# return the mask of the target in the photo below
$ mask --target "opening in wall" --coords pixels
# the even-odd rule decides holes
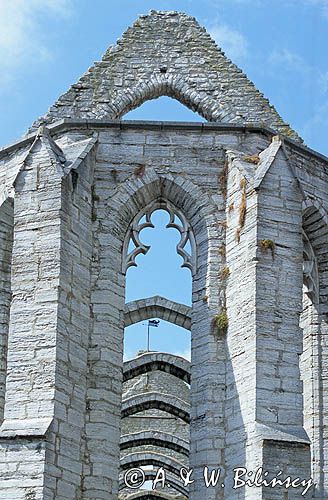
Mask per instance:
[[[190,440],[189,433],[190,409],[190,339],[191,317],[191,273],[194,257],[194,242],[190,227],[183,215],[167,202],[160,200],[149,206],[133,220],[125,244],[125,263],[127,267],[122,408],[121,435],[121,445],[120,498],[125,498],[124,471],[133,465],[143,468],[146,480],[140,490],[152,488],[152,480],[159,467],[163,466],[169,473],[167,485],[162,492],[187,495],[187,491],[180,491],[179,468],[188,465]]]
[[[182,104],[177,100],[173,98],[165,96],[161,96],[161,97],[147,101],[137,108],[127,113],[123,118],[126,120],[144,120],[167,121],[202,122],[206,121],[203,117],[193,111],[186,106]]]
[[[312,469],[312,476],[316,485],[314,498],[324,498],[324,465],[323,420],[324,396],[322,376],[324,357],[324,339],[325,321],[321,303],[325,300],[325,293],[320,284],[320,280],[324,275],[327,258],[326,253],[327,227],[319,209],[314,206],[308,206],[303,215],[303,289],[302,312],[300,318],[300,326],[303,331],[303,351],[300,366],[303,385],[304,419],[304,427],[311,441]]]

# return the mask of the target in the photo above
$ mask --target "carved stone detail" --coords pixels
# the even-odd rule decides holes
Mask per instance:
[[[194,236],[190,225],[182,212],[175,207],[168,201],[164,199],[156,199],[133,219],[125,239],[123,253],[122,272],[125,274],[128,268],[137,266],[136,257],[140,254],[145,254],[149,251],[150,246],[143,244],[140,239],[140,232],[145,228],[155,228],[150,218],[154,212],[159,209],[164,210],[169,214],[170,218],[169,222],[165,228],[174,228],[179,231],[181,238],[176,247],[177,253],[184,259],[181,267],[185,267],[191,270],[193,275],[195,271],[196,255],[196,248]],[[189,241],[191,249],[191,254],[186,251],[185,247]],[[129,252],[129,245],[132,240],[135,248]],[[178,223],[175,219],[178,218]],[[144,222],[141,221],[145,218]]]
[[[309,239],[303,230],[303,280],[307,295],[311,298],[312,302],[318,295],[318,274],[317,263],[315,255],[311,244]]]

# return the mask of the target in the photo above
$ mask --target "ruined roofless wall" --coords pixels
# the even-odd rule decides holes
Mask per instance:
[[[182,212],[189,224],[195,240],[191,321],[191,424],[190,462],[196,482],[189,488],[192,500],[285,499],[282,489],[251,488],[232,490],[231,473],[235,466],[246,466],[251,472],[260,466],[271,471],[278,462],[286,475],[308,478],[312,471],[316,484],[314,498],[322,500],[328,491],[323,471],[327,463],[327,342],[327,159],[289,139],[293,134],[243,74],[227,61],[194,20],[180,13],[153,13],[140,19],[116,47],[55,105],[43,121],[49,125],[0,153],[1,201],[10,200],[2,217],[9,229],[2,232],[3,278],[7,292],[0,297],[3,318],[8,317],[8,253],[13,239],[9,330],[7,320],[0,324],[6,341],[1,343],[2,373],[6,373],[4,416],[0,431],[0,460],[4,464],[0,478],[0,499],[118,499],[125,293],[124,241],[134,217],[159,200]],[[125,123],[108,121],[150,98],[165,94],[177,98],[212,121],[221,120],[226,123],[193,124]],[[318,316],[309,335],[314,363],[310,363],[313,406],[304,406],[300,364],[304,336],[299,324],[303,282],[318,284],[308,295]],[[201,478],[204,466],[221,469],[226,487],[205,488]],[[303,230],[316,257],[303,268]],[[140,50],[129,51],[126,40],[139,37]],[[288,500],[299,500],[300,488],[288,490]],[[217,328],[217,317],[228,320],[228,328]],[[303,421],[312,422],[313,434],[306,434]],[[143,63],[150,54],[154,56],[150,66]],[[51,123],[63,117],[72,119],[59,124]]]

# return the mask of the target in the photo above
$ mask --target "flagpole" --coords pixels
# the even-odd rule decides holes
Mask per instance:
[[[147,352],[150,352],[150,327],[158,327],[158,326],[160,322],[159,320],[148,320],[147,337]]]
[[[148,324],[147,339],[147,352],[151,351],[150,350],[150,332],[149,328],[150,328],[149,322],[148,320]]]

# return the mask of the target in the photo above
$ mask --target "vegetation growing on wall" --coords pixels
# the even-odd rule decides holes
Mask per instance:
[[[240,240],[240,235],[241,231],[245,224],[246,217],[247,203],[247,197],[246,192],[247,182],[245,178],[243,177],[240,182],[240,188],[242,193],[241,196],[241,201],[239,207],[239,218],[238,223],[239,225],[236,231],[236,237],[238,244]]]
[[[222,308],[221,312],[217,314],[214,318],[214,322],[217,330],[217,335],[222,335],[226,334],[228,327],[229,322],[228,319],[226,308]]]
[[[273,240],[267,239],[262,239],[260,242],[260,247],[263,251],[267,251],[270,250],[272,255],[273,260],[274,259],[275,251],[275,244]]]

